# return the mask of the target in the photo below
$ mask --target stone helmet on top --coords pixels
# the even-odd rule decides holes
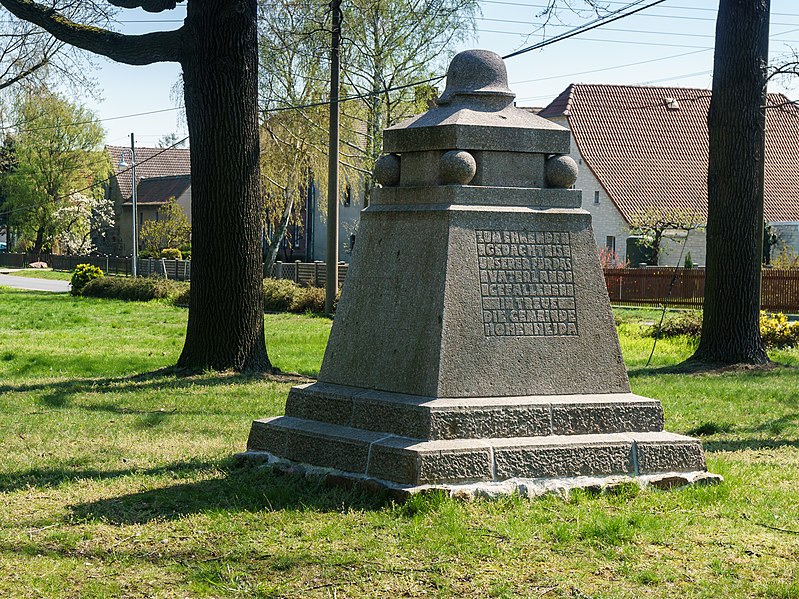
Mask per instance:
[[[509,89],[507,71],[503,59],[497,54],[487,50],[475,49],[459,53],[453,59],[448,68],[446,82],[446,88],[437,101],[439,105],[450,104],[455,96],[491,96],[505,98],[510,102],[516,95]]]

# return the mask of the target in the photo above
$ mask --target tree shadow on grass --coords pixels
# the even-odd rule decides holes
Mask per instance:
[[[799,370],[796,366],[773,362],[758,365],[744,364],[718,364],[688,360],[681,363],[655,367],[641,367],[628,370],[628,375],[632,377],[641,376],[670,375],[670,374],[683,375],[710,376],[737,375],[743,375],[755,377],[763,377],[778,373],[797,373]]]
[[[39,401],[45,406],[55,409],[67,407],[71,398],[84,393],[122,392],[128,393],[168,388],[172,391],[192,387],[210,387],[224,385],[242,384],[265,381],[296,384],[311,382],[312,378],[293,373],[261,374],[219,373],[211,376],[182,371],[173,366],[145,373],[117,377],[99,378],[70,379],[59,381],[13,384],[0,384],[0,395],[16,392],[42,392]],[[138,411],[106,404],[86,408],[121,413],[152,413],[149,411]]]
[[[6,473],[0,473],[0,493],[9,493],[33,487],[40,488],[53,488],[69,482],[86,479],[101,480],[110,480],[132,475],[157,476],[172,473],[186,476],[195,472],[219,467],[218,461],[204,460],[188,460],[150,468],[139,468],[135,467],[111,470],[106,470],[95,468],[35,468],[23,471],[17,471]]]
[[[795,439],[720,439],[716,440],[702,440],[703,446],[707,453],[726,452],[732,452],[750,450],[779,449],[789,447],[799,449],[799,440]]]
[[[141,524],[153,521],[178,519],[193,514],[222,511],[229,512],[250,512],[291,510],[340,511],[342,507],[363,510],[379,509],[392,501],[388,494],[369,492],[357,487],[327,486],[323,481],[276,473],[269,468],[248,464],[242,465],[231,458],[224,469],[225,476],[201,481],[180,483],[165,487],[71,506],[70,511],[73,517],[83,520],[101,521],[119,525]]]

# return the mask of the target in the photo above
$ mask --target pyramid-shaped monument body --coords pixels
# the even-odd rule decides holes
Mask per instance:
[[[253,422],[247,452],[266,454],[273,461],[304,464],[316,470],[408,489],[428,487],[533,489],[535,481],[592,480],[585,477],[633,477],[693,481],[706,475],[702,445],[695,439],[664,432],[661,403],[631,394],[597,253],[589,213],[581,209],[581,192],[572,188],[578,167],[569,156],[569,130],[514,106],[503,60],[491,51],[473,50],[456,55],[449,68],[446,88],[436,108],[384,131],[384,152],[374,173],[382,186],[373,192],[371,204],[362,213],[357,243],[317,383],[292,388],[284,416]]]

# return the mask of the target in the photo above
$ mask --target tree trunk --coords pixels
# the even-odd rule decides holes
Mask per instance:
[[[294,195],[284,190],[285,207],[279,223],[277,229],[270,239],[264,266],[264,271],[269,277],[276,261],[281,242],[285,238],[292,212],[294,203]]]
[[[36,236],[34,242],[32,250],[37,257],[37,261],[41,261],[41,255],[43,250],[44,244],[44,235],[45,225],[41,224],[40,225],[36,232]]]
[[[691,360],[725,364],[743,363],[760,364],[769,362],[759,332],[760,287],[763,225],[763,182],[765,117],[764,100],[767,75],[769,16],[769,0],[721,0],[717,20],[712,97],[708,117],[709,139],[707,258],[703,324],[699,347]]]
[[[182,61],[187,122],[191,138],[192,200],[192,280],[186,341],[177,365],[183,368],[248,371],[268,371],[272,369],[265,346],[264,333],[261,237],[263,225],[263,208],[259,190],[259,143],[257,111],[257,37],[255,0],[206,0],[188,3],[185,39],[193,46]]]

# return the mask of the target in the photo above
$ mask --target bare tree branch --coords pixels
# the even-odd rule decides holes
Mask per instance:
[[[108,0],[110,4],[122,8],[141,8],[148,12],[155,13],[162,12],[166,10],[170,10],[175,8],[177,3],[183,0]]]
[[[41,27],[58,39],[79,48],[103,55],[119,62],[134,65],[143,65],[166,61],[173,62],[180,61],[183,50],[183,27],[175,31],[150,33],[141,35],[124,35],[94,26],[80,24],[68,19],[58,12],[44,5],[27,0],[0,0],[0,3],[14,15]]]

